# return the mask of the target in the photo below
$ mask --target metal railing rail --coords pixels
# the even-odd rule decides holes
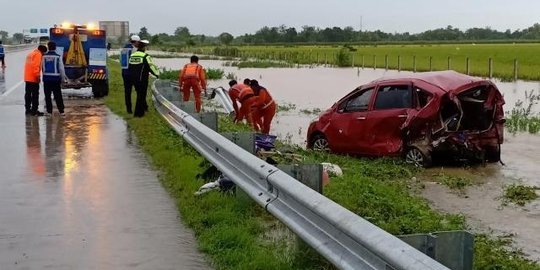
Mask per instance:
[[[163,82],[157,81],[152,85],[153,98],[156,108],[165,120],[192,146],[255,201],[282,222],[308,244],[338,268],[343,269],[449,269],[441,264],[392,235],[302,184],[282,171],[249,153],[179,109],[161,95],[156,85]]]
[[[9,45],[4,45],[5,51],[8,52],[13,52],[25,50],[32,48],[37,48],[38,44],[30,43],[32,44],[27,44]]]

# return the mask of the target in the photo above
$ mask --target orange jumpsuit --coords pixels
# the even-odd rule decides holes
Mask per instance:
[[[268,90],[263,87],[261,87],[259,91],[259,95],[256,97],[258,98],[255,105],[255,109],[253,115],[254,121],[261,124],[262,134],[269,134],[271,122],[276,113],[277,104],[273,99],[269,93]]]
[[[257,102],[258,97],[254,95],[253,90],[249,87],[245,87],[239,92],[238,99],[241,105],[240,110],[239,108],[239,113],[236,118],[237,121],[241,121],[245,117],[248,123],[248,124],[252,126],[253,130],[258,132],[260,129],[256,122],[254,120],[253,116],[253,112]]]
[[[201,89],[206,89],[206,83],[205,72],[202,66],[197,63],[190,63],[186,64],[180,72],[179,78],[179,82],[180,88],[183,94],[183,101],[189,101],[190,97],[190,89],[192,89],[195,97],[195,102],[196,112],[200,112],[202,106],[201,97]]]
[[[236,120],[240,121],[241,119],[237,118],[240,116],[238,103],[240,103],[240,101],[239,96],[241,91],[246,88],[250,88],[248,85],[239,83],[234,85],[230,88],[228,92],[229,96],[231,99],[234,111],[235,111]]]

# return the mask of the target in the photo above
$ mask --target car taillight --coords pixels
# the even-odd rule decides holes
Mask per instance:
[[[53,30],[53,33],[56,34],[63,34],[63,30],[61,29],[56,28],[56,29]]]
[[[94,30],[96,31],[92,31],[92,35],[98,36],[103,34],[102,31],[98,30]]]
[[[103,69],[95,69],[91,72],[96,73],[102,74],[106,71]]]

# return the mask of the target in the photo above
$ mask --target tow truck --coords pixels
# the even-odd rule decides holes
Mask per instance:
[[[79,89],[87,87],[91,87],[94,98],[99,98],[108,95],[109,90],[108,79],[106,31],[99,29],[92,24],[83,25],[79,25],[68,23],[63,23],[59,26],[56,25],[49,30],[50,41],[54,41],[57,45],[56,52],[62,57],[68,82],[62,84],[62,89]]]

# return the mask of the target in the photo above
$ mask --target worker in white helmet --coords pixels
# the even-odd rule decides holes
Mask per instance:
[[[124,85],[124,89],[125,103],[127,113],[132,114],[132,101],[131,94],[133,86],[128,68],[129,66],[129,59],[132,53],[137,50],[137,44],[142,39],[137,35],[132,35],[128,43],[126,43],[120,54],[120,62],[122,70],[122,76]]]

